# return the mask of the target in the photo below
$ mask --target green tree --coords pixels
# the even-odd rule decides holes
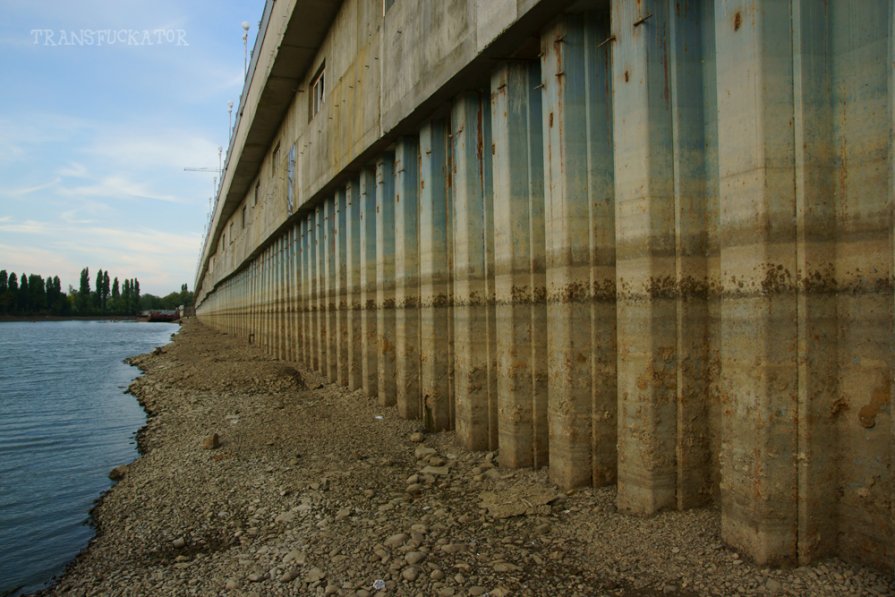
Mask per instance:
[[[17,307],[19,312],[24,313],[30,312],[30,291],[28,287],[28,276],[23,272],[19,278],[19,291],[17,297]]]
[[[134,278],[132,283],[133,301],[133,307],[130,314],[137,314],[140,310],[140,285],[138,279]]]
[[[80,283],[77,295],[77,306],[80,314],[87,314],[89,310],[91,293],[89,268],[85,268],[81,270],[80,277]]]
[[[99,269],[97,272],[96,277],[93,296],[92,295],[94,308],[98,311],[102,311],[102,298],[103,274],[103,270]]]
[[[17,307],[18,295],[19,287],[17,275],[13,272],[9,274],[7,288],[7,294],[8,312],[15,312]]]
[[[55,313],[61,315],[66,315],[70,313],[71,307],[68,297],[62,290],[62,286],[60,278],[58,276],[54,276],[53,281],[54,286],[57,297],[56,306],[54,310]]]
[[[8,298],[8,274],[5,269],[0,271],[0,314],[5,314],[9,311]]]
[[[125,279],[123,284],[122,297],[122,313],[129,313],[131,304],[132,296],[132,292],[131,283],[130,279]]]
[[[102,294],[102,308],[103,312],[106,312],[110,295],[110,278],[107,270],[103,273]]]
[[[44,280],[39,274],[31,274],[28,278],[29,300],[29,307],[32,312],[37,313],[45,311],[47,307],[47,299]]]
[[[121,304],[120,306],[121,298],[120,285],[117,277],[115,276],[111,291],[111,299],[112,311],[117,314],[121,312]]]

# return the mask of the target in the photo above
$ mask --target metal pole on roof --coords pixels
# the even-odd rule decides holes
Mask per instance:
[[[250,27],[249,21],[243,21],[241,24],[243,31],[242,39],[244,47],[244,79],[247,75],[247,46],[248,34]]]

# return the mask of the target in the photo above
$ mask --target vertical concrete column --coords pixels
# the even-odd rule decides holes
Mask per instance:
[[[292,259],[292,231],[288,227],[283,233],[283,264],[282,266],[283,276],[283,360],[287,361],[291,360],[292,343],[292,273],[289,267],[289,263]]]
[[[361,170],[360,179],[360,271],[361,335],[360,340],[362,353],[361,358],[361,374],[363,391],[367,396],[374,397],[378,395],[378,346],[376,298],[376,174],[374,169],[368,167]]]
[[[255,303],[256,299],[255,286],[257,259],[253,259],[248,267],[244,301],[244,309],[247,317],[246,330],[247,340],[249,344],[253,344],[255,340],[255,322],[254,318],[255,312]]]
[[[269,303],[269,322],[270,344],[270,355],[278,359],[279,343],[279,265],[280,239],[276,238],[269,244],[269,276],[268,281]]]
[[[494,72],[491,81],[491,110],[492,116],[496,314],[498,423],[501,464],[512,467],[539,467],[548,463],[547,394],[547,332],[545,250],[542,108],[540,85],[541,78],[539,63],[517,62],[503,65]]]
[[[888,75],[888,91],[890,128],[889,151],[889,189],[888,200],[890,205],[895,206],[895,69],[889,69]],[[891,478],[895,473],[895,419],[892,415],[895,410],[890,406],[890,417],[889,421],[890,439],[889,461],[890,465],[890,488],[895,484],[895,478]],[[890,3],[888,20],[889,30],[889,39],[888,50],[890,63],[895,63],[895,7]],[[895,538],[895,498],[890,502],[890,522],[889,529],[890,537]],[[891,353],[895,353],[895,317],[893,317],[893,324],[889,329],[891,334],[890,339],[893,343],[891,347]],[[895,405],[895,380],[890,380],[890,388],[889,401],[891,405]],[[895,570],[895,550],[891,550],[888,557],[890,569]],[[892,258],[895,265],[895,226],[891,226],[892,233],[891,240],[893,249]],[[890,540],[889,545],[894,544],[895,540]],[[895,312],[895,304],[892,311]]]
[[[293,321],[292,360],[297,363],[301,362],[301,292],[301,279],[300,275],[301,271],[301,247],[300,224],[297,220],[292,227],[292,235],[293,249],[291,267],[292,274],[293,296],[292,304],[293,314]]]
[[[454,279],[453,319],[454,323],[454,370],[457,436],[460,442],[469,449],[477,450],[494,449],[497,443],[497,400],[490,392],[489,373],[488,292],[487,283],[486,248],[487,224],[483,175],[485,170],[484,145],[490,146],[490,139],[485,139],[484,106],[479,93],[469,92],[455,99],[452,112],[453,239]]]
[[[335,270],[336,320],[336,381],[342,385],[348,385],[348,352],[351,339],[347,326],[347,299],[346,276],[347,269],[346,242],[346,193],[344,187],[336,190],[335,195]]]
[[[265,353],[269,354],[270,350],[270,336],[269,331],[270,327],[269,322],[270,315],[269,294],[269,255],[270,253],[269,246],[262,251],[261,258],[260,302],[260,324],[261,336],[259,344],[263,349]]]
[[[274,340],[274,301],[273,294],[274,250],[273,245],[268,245],[265,251],[265,345],[267,354],[273,355],[275,343]]]
[[[254,336],[254,343],[259,347],[263,349],[264,345],[263,310],[263,301],[264,297],[263,290],[263,260],[264,254],[263,250],[254,260],[255,269],[253,295],[252,304],[253,302]]]
[[[428,429],[440,431],[453,428],[455,412],[452,388],[452,352],[454,347],[451,334],[452,275],[451,265],[451,221],[449,200],[450,178],[448,155],[448,124],[440,119],[424,124],[420,131],[419,232],[420,288],[420,380],[424,403],[423,419]]]
[[[315,224],[316,232],[315,252],[316,262],[315,266],[316,286],[316,323],[318,371],[321,375],[326,376],[327,368],[327,354],[328,342],[326,320],[326,274],[325,269],[326,253],[325,249],[326,245],[325,230],[326,225],[325,214],[323,205],[318,205],[315,209]]]
[[[300,353],[301,357],[300,362],[306,366],[310,366],[309,337],[309,278],[308,273],[309,269],[308,256],[308,219],[307,215],[302,215],[299,221],[300,237],[300,251],[299,274],[301,288],[300,291],[300,317],[301,321],[300,344]]]
[[[742,0],[715,6],[718,90],[722,303],[721,389],[723,398],[722,431],[722,536],[727,542],[749,554],[760,564],[795,562],[797,541],[798,369],[798,304],[795,288],[797,272],[794,171],[792,39],[790,5]]]
[[[718,317],[719,302],[716,290],[720,287],[718,237],[717,128],[717,94],[714,55],[714,1],[702,0],[675,10],[669,21],[674,184],[677,339],[677,415],[676,454],[677,464],[676,505],[680,509],[703,505],[717,495],[719,485],[717,459],[717,430],[713,428],[713,417],[717,422],[717,391],[719,364],[720,321]]]
[[[274,256],[274,292],[275,302],[274,306],[275,310],[275,333],[276,345],[275,354],[276,358],[281,360],[284,358],[285,336],[285,318],[284,314],[285,298],[285,286],[284,282],[285,266],[285,239],[282,234],[277,237],[274,245],[276,248]]]
[[[376,161],[376,179],[375,216],[376,238],[376,282],[378,377],[378,398],[381,405],[392,405],[396,403],[396,377],[395,278],[395,192],[394,153],[386,152]]]
[[[305,305],[305,328],[304,332],[305,342],[305,358],[306,366],[314,368],[315,338],[313,312],[314,307],[313,286],[313,212],[309,212],[304,218],[303,222],[305,232],[304,247]]]
[[[838,459],[840,450],[833,413],[840,395],[837,341],[837,296],[827,286],[833,277],[832,267],[836,260],[836,194],[829,191],[836,188],[833,142],[832,49],[831,15],[814,3],[800,0],[792,3],[795,194],[797,235],[796,254],[798,276],[802,285],[798,294],[798,450],[798,562],[804,564],[835,551],[838,532]]]
[[[583,14],[565,16],[543,33],[541,73],[544,87],[543,127],[544,145],[548,335],[548,406],[550,477],[563,487],[612,483],[616,472],[615,301],[614,196],[612,173],[612,109],[609,78],[608,44],[601,44],[610,36],[606,15]]]
[[[404,137],[398,142],[395,153],[395,267],[396,399],[399,416],[410,419],[421,418],[423,410],[421,399],[419,358],[419,283],[419,149],[418,138]]]
[[[286,249],[284,265],[285,269],[286,297],[286,303],[285,307],[286,317],[285,325],[286,329],[285,359],[289,361],[294,361],[294,341],[295,339],[294,330],[294,238],[293,227],[289,227],[285,232],[286,245]]]
[[[687,28],[684,15],[696,13],[695,6],[671,12],[664,1],[636,5],[619,1],[612,5],[612,29],[617,41],[613,73],[615,129],[616,265],[618,296],[618,386],[619,404],[618,505],[622,510],[644,514],[678,505],[678,371],[683,360],[678,347],[678,299],[683,288],[678,285],[677,240],[687,243],[694,230],[699,234],[703,226],[699,211],[676,210],[676,200],[699,204],[699,190],[687,185],[689,172],[674,169],[687,168],[690,148],[689,127],[674,131],[672,114],[678,117],[677,124],[686,124],[686,109],[701,97],[701,87],[687,84],[686,56],[678,56],[672,45],[672,32],[697,43],[700,39]],[[683,389],[682,403],[704,403],[706,394]],[[695,275],[696,291],[705,277],[692,264],[682,264],[682,275]],[[695,338],[696,350],[706,340],[700,327]]]
[[[361,324],[360,245],[360,186],[359,179],[355,178],[346,187],[346,262],[347,324],[349,339],[347,362],[347,386],[353,390],[362,387],[362,348],[361,343],[362,331]]]
[[[260,344],[265,353],[269,353],[269,344],[270,340],[269,333],[269,249],[265,248],[262,253],[260,284],[260,320],[259,324],[261,337]]]
[[[892,259],[893,200],[890,179],[893,155],[892,85],[893,3],[886,0],[848,1],[820,7],[806,3],[801,8],[804,14],[824,13],[831,29],[833,138],[832,184],[806,212],[805,218],[812,218],[828,200],[832,188],[835,211],[836,257],[838,390],[834,403],[836,435],[828,449],[839,445],[837,524],[838,552],[852,558],[890,569],[895,558],[895,531],[890,516],[895,488],[895,462],[890,459],[894,407],[890,400],[895,353],[892,349],[892,295],[895,270]],[[829,419],[824,417],[813,430],[817,444],[827,443]],[[823,337],[809,345],[810,352],[799,359],[823,357]],[[802,277],[815,281],[826,271],[805,272]],[[810,229],[805,236],[815,246],[830,235],[817,239]],[[818,397],[810,389],[807,393],[813,406]],[[817,405],[816,415],[823,418],[823,403]],[[808,442],[800,434],[798,451]],[[824,283],[814,293],[824,295]]]
[[[310,238],[309,242],[310,256],[309,254],[311,283],[310,304],[311,326],[310,334],[311,348],[311,365],[313,369],[319,372],[322,364],[321,356],[320,311],[320,278],[319,255],[320,221],[321,215],[319,209],[315,209],[310,212]]]
[[[325,308],[326,364],[325,375],[330,382],[335,382],[337,377],[336,330],[336,312],[337,300],[335,294],[336,268],[335,255],[335,201],[333,196],[326,198],[323,205],[324,215],[324,278]]]

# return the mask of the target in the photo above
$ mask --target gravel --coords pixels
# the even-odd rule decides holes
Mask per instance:
[[[188,319],[172,343],[159,352],[131,359],[145,373],[130,387],[151,416],[139,437],[142,454],[93,512],[99,534],[47,594],[74,595],[521,595],[889,595],[895,593],[892,577],[836,559],[794,569],[760,568],[721,543],[718,510],[698,509],[640,518],[617,513],[614,487],[563,492],[550,483],[544,470],[510,470],[498,467],[495,453],[473,453],[457,447],[453,433],[426,434],[417,421],[400,420],[395,409],[331,383],[301,366],[281,363],[242,341]]]

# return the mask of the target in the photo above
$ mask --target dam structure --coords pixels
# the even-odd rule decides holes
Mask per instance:
[[[547,467],[552,481],[563,488],[616,485],[618,510],[643,517],[668,509],[718,508],[723,541],[762,564],[796,566],[834,555],[891,572],[895,566],[895,427],[892,420],[895,325],[893,214],[895,199],[895,4],[889,0],[268,0],[196,279],[198,319],[378,400],[433,431],[455,430],[458,443],[472,450],[496,450],[504,467]]]

